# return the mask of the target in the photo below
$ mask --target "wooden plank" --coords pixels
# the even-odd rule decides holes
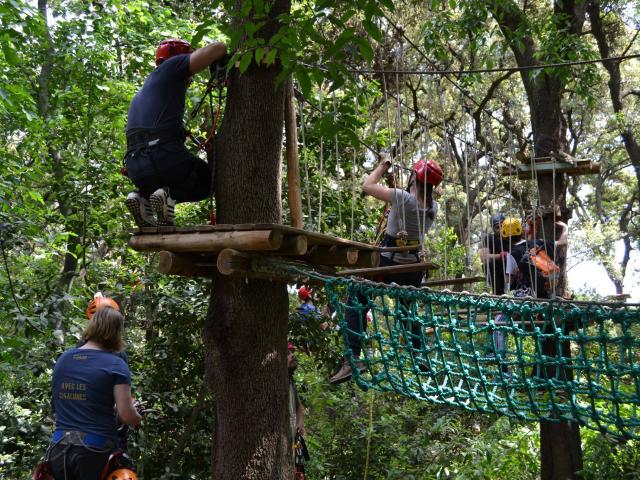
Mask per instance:
[[[269,228],[280,231],[284,234],[292,233],[306,234],[309,245],[328,245],[351,246],[359,249],[360,250],[379,250],[380,247],[360,242],[343,239],[332,235],[330,235],[298,229],[284,225],[274,224],[254,224],[254,229],[265,229]]]
[[[431,286],[452,285],[456,285],[474,283],[484,281],[486,277],[480,276],[476,276],[472,277],[465,277],[449,279],[433,280],[428,280],[422,283],[423,286]]]
[[[364,277],[366,278],[390,274],[434,270],[440,268],[438,265],[430,263],[411,263],[413,264],[387,266],[381,267],[344,270],[336,273],[336,276],[353,276]]]
[[[239,250],[254,251],[260,251],[277,250],[282,245],[283,237],[281,233],[277,231],[261,230],[263,231],[246,231],[195,233],[180,233],[132,236],[128,245],[133,249],[139,251],[156,251],[165,250],[175,252],[218,252],[226,248],[235,248]]]

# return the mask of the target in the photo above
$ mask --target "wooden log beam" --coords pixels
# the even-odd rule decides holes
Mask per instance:
[[[213,272],[215,265],[214,261],[205,259],[198,255],[181,253],[179,254],[167,251],[160,251],[157,269],[159,273],[170,275],[178,275],[188,277],[201,277],[210,278]]]
[[[333,245],[328,247],[324,246],[313,246],[304,257],[304,261],[314,264],[327,265],[350,266],[356,264],[359,254],[357,249],[352,247],[342,247]]]
[[[412,272],[432,270],[439,269],[438,265],[430,263],[411,263],[413,264],[387,266],[383,267],[370,268],[354,269],[344,270],[336,273],[337,276],[355,276],[368,278],[382,275],[398,273]]]
[[[255,231],[236,231],[185,233],[152,234],[136,235],[129,240],[129,246],[134,250],[147,252],[164,250],[181,253],[186,252],[204,252],[217,253],[226,248],[232,248],[247,251],[267,251],[280,249],[283,241],[283,236],[281,232],[276,230],[257,230]]]
[[[288,235],[283,238],[282,244],[278,250],[273,252],[274,254],[281,255],[286,255],[299,256],[304,255],[307,251],[308,242],[307,241],[307,237],[304,235]]]
[[[251,268],[251,255],[231,248],[226,248],[220,252],[217,258],[217,269],[224,275],[230,275],[236,273],[247,273]]]
[[[378,267],[380,262],[380,251],[364,250],[360,250],[358,256],[358,260],[352,267],[359,268],[371,268]]]
[[[433,286],[452,285],[456,285],[474,283],[484,281],[486,277],[480,276],[476,276],[472,277],[468,277],[448,279],[436,280],[429,280],[421,284],[424,286]]]

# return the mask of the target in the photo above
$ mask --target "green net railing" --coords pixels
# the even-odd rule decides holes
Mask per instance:
[[[640,438],[640,418],[638,410],[640,399],[640,310],[638,305],[575,303],[445,292],[380,284],[353,279],[318,276],[314,278],[323,282],[337,314],[345,342],[345,355],[354,370],[353,378],[361,388],[395,392],[409,397],[477,412],[496,413],[524,420],[572,421],[601,432],[624,438]],[[354,354],[354,344],[360,344],[362,352],[358,359]]]

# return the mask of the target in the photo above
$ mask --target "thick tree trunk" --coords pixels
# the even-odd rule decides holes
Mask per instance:
[[[565,128],[561,105],[563,83],[559,76],[540,72],[522,71],[521,75],[529,103],[534,141],[533,158],[549,157],[554,152],[564,152],[568,150],[565,138]],[[540,425],[541,443],[541,479],[546,480],[562,480],[582,477],[578,472],[582,470],[582,454],[579,428],[577,424],[565,422],[559,423],[542,421]],[[523,36],[523,29],[530,26],[530,21],[515,1],[487,0],[487,4],[513,52],[519,66],[536,65],[538,61],[535,55],[536,49],[532,28]],[[538,175],[539,205],[545,208],[546,213],[543,219],[543,233],[547,242],[554,242],[556,213],[560,211],[562,220],[567,220],[566,201],[567,184],[566,175]],[[581,32],[585,16],[585,4],[578,0],[559,0],[554,3],[553,21],[559,31],[576,34]],[[542,346],[544,355],[555,356],[558,346],[555,341],[545,341]],[[561,261],[562,281],[556,293],[560,295],[565,291],[566,262]],[[571,377],[572,371],[565,369],[557,372],[555,368],[548,371],[547,375]],[[570,357],[569,344],[560,345],[564,356]]]
[[[289,479],[293,474],[288,416],[287,347],[288,297],[285,283],[238,279],[215,274],[204,335],[207,379],[216,399],[216,415],[212,461],[212,480],[251,479]],[[215,185],[218,223],[281,223],[281,156],[284,120],[285,84],[275,85],[279,67],[266,67],[253,64],[242,76],[232,75],[225,114],[217,147]],[[289,10],[289,2],[277,0],[269,12],[274,16]]]

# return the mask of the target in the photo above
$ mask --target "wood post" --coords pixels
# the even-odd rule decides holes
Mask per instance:
[[[157,269],[160,273],[172,275],[177,275],[189,277],[211,277],[214,270],[215,265],[214,261],[206,261],[206,259],[200,256],[192,254],[178,254],[167,251],[161,251],[159,255],[159,260]]]
[[[276,250],[281,247],[283,240],[283,234],[276,230],[257,230],[253,231],[234,231],[199,233],[180,233],[149,235],[135,235],[129,241],[129,246],[133,249],[139,251],[150,251],[167,250],[173,252],[210,252],[215,253],[227,248],[235,248],[248,251],[263,251]]]
[[[357,249],[350,247],[328,246],[314,246],[309,251],[303,260],[313,264],[330,265],[355,265],[358,260],[359,253]]]
[[[288,194],[288,202],[290,211],[291,225],[296,228],[303,228],[303,222],[301,198],[300,178],[300,174],[298,154],[297,129],[296,116],[294,100],[294,91],[293,78],[290,76],[287,82],[287,90],[285,94],[285,127],[287,166]]]

